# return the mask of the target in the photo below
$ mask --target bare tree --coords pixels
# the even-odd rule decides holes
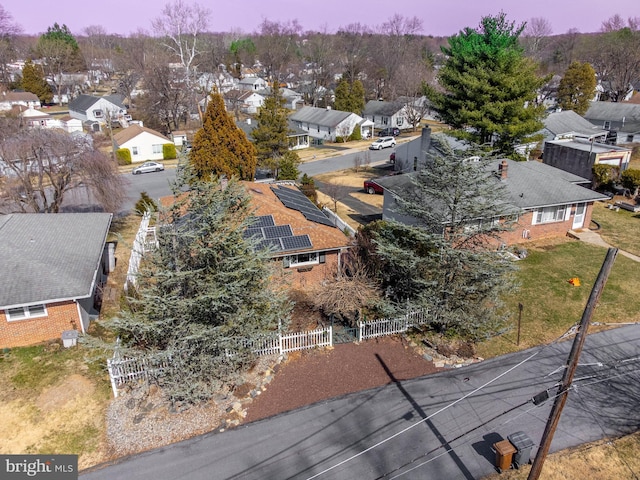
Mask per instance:
[[[256,45],[258,56],[269,78],[280,80],[284,78],[287,68],[296,58],[299,52],[299,41],[302,28],[297,19],[285,22],[276,22],[265,19],[260,26],[260,30],[256,41]]]
[[[184,68],[186,76],[190,76],[196,57],[199,53],[198,45],[201,41],[200,35],[207,29],[211,12],[197,3],[188,4],[181,0],[176,0],[172,3],[167,3],[162,10],[162,15],[152,21],[152,26],[156,32],[163,37],[162,44],[171,52],[178,57],[181,64]]]
[[[134,34],[122,40],[122,44],[118,45],[117,52],[114,58],[114,68],[117,73],[118,82],[117,91],[129,101],[129,105],[133,103],[132,94],[142,80],[144,76],[146,64],[145,58],[148,53],[150,39],[144,31],[139,31]]]
[[[359,23],[353,23],[339,29],[336,36],[337,45],[335,50],[338,54],[339,62],[341,66],[343,74],[351,84],[358,79],[361,73],[364,69],[368,60],[368,45],[367,40],[372,33],[371,29],[367,26]]]
[[[8,84],[10,79],[7,70],[7,64],[14,59],[16,54],[14,42],[16,36],[21,32],[21,28],[18,24],[14,23],[13,19],[10,13],[6,11],[2,5],[0,5],[0,81],[5,84]]]
[[[527,54],[535,58],[539,58],[540,53],[549,37],[552,35],[553,31],[551,24],[546,18],[540,17],[532,17],[527,23],[521,37],[525,46]]]
[[[308,62],[306,70],[305,79],[308,83],[308,101],[313,106],[318,106],[322,98],[322,92],[328,88],[333,80],[333,55],[335,54],[334,45],[335,45],[334,38],[328,32],[325,25],[320,32],[309,34],[307,39],[302,45],[302,49],[305,61]]]
[[[322,188],[323,192],[329,196],[333,204],[333,209],[337,214],[337,204],[348,195],[348,190],[346,186],[335,182],[330,181],[324,183]]]
[[[357,173],[360,169],[362,167],[363,161],[362,157],[359,155],[355,155],[354,159],[353,160],[354,171]]]
[[[67,194],[74,190],[84,189],[92,195],[105,211],[116,212],[126,196],[123,186],[123,181],[118,172],[116,164],[92,146],[90,137],[74,136],[58,131],[46,129],[22,130],[10,136],[6,136],[0,140],[0,155],[4,174],[1,178],[2,185],[0,203],[3,212],[55,213],[59,212]]]

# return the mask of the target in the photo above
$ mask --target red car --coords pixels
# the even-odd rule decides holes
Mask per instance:
[[[367,193],[372,194],[383,194],[383,188],[372,180],[368,180],[364,181],[364,189]]]

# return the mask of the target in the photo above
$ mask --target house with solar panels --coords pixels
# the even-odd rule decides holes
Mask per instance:
[[[252,198],[256,217],[255,223],[244,234],[257,240],[259,244],[270,247],[272,258],[282,266],[282,274],[287,276],[290,284],[296,288],[304,288],[336,277],[343,256],[349,248],[350,238],[334,225],[326,215],[320,210],[294,185],[243,182]]]

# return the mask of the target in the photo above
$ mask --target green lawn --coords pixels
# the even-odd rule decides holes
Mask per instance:
[[[617,211],[607,209],[603,203],[595,203],[592,218],[602,227],[598,232],[604,240],[616,247],[634,254],[640,256],[640,213],[635,213],[621,209]]]
[[[486,358],[549,342],[561,335],[572,325],[580,320],[588,298],[606,254],[606,249],[575,241],[567,240],[553,245],[530,247],[527,258],[519,262],[518,279],[521,285],[519,291],[505,300],[514,329],[500,336],[478,345],[478,354]],[[637,294],[638,282],[637,272],[640,265],[624,256],[618,255],[593,318],[593,322],[621,322],[640,321],[640,298]],[[518,303],[523,303],[520,346],[516,346],[518,311]],[[568,280],[577,276],[582,284],[578,287],[571,285]]]

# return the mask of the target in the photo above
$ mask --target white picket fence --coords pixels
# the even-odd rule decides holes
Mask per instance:
[[[135,287],[137,284],[137,275],[139,267],[143,254],[148,251],[157,246],[156,232],[155,227],[149,227],[151,213],[147,211],[143,215],[139,228],[134,241],[130,256],[126,281],[124,287],[126,292],[129,285],[133,285]]]
[[[329,326],[310,331],[281,334],[279,333],[252,341],[244,340],[244,346],[248,348],[257,356],[276,355],[308,349],[333,346],[333,328]],[[118,389],[125,384],[142,380],[146,381],[161,374],[168,364],[169,360],[165,357],[157,357],[135,358],[121,357],[117,347],[113,358],[107,360],[107,365],[114,397],[118,397]],[[402,333],[415,326],[426,323],[427,319],[427,312],[417,311],[393,319],[378,319],[358,322],[358,342],[371,338]],[[227,351],[227,355],[233,355],[232,352]]]
[[[349,236],[355,236],[356,230],[348,224],[339,216],[328,208],[323,206],[322,211],[337,228],[344,232],[348,232]]]

